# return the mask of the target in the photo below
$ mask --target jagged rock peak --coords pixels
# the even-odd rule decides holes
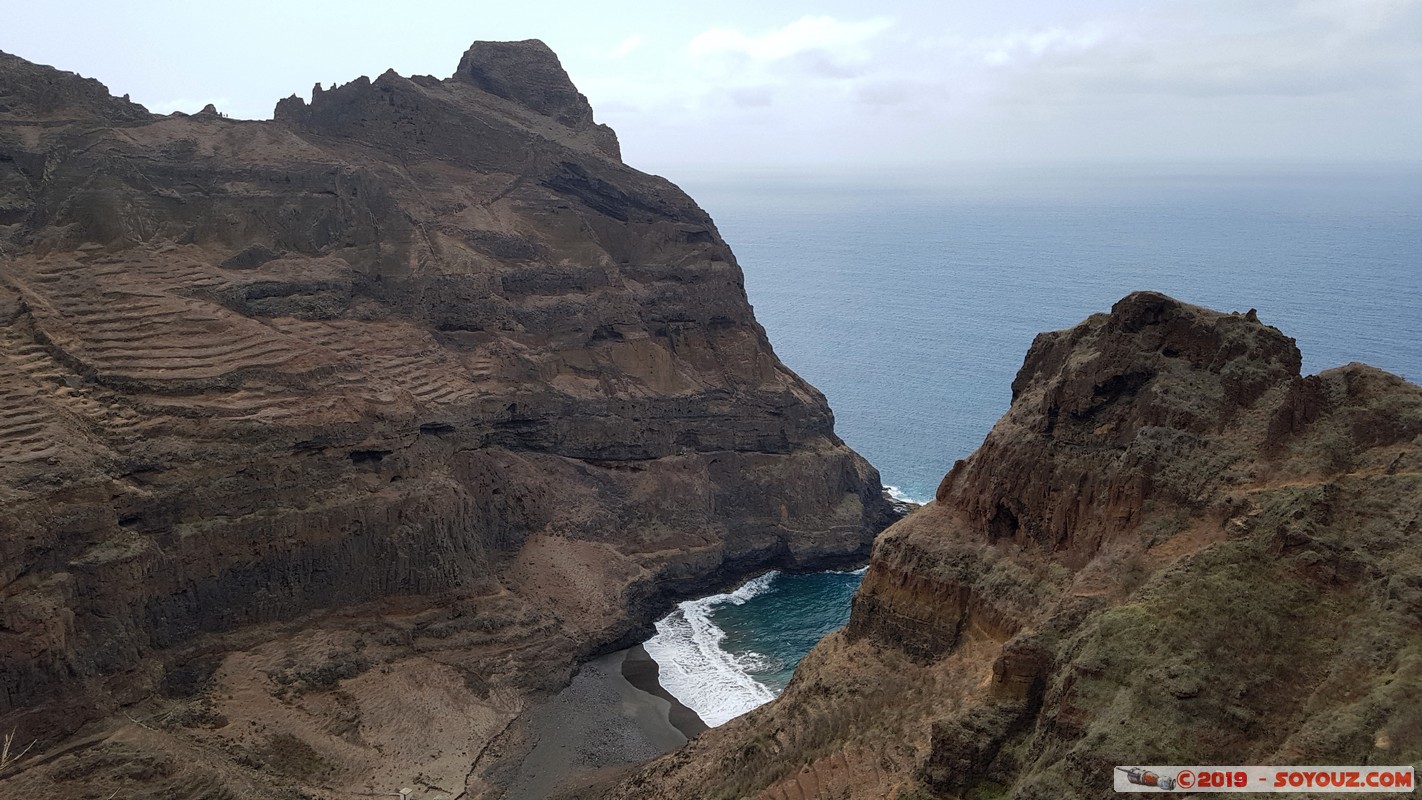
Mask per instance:
[[[16,119],[41,119],[46,120],[75,119],[101,120],[117,125],[148,122],[152,117],[144,106],[130,101],[127,93],[121,98],[112,96],[106,86],[97,80],[81,76],[75,73],[33,63],[0,50],[0,115]]]
[[[577,90],[553,50],[539,39],[510,42],[476,41],[463,54],[453,78],[470,83],[489,93],[517,102],[533,110],[556,119],[568,127],[581,127],[592,123],[593,111],[586,97]]]
[[[1191,428],[1215,427],[1238,409],[1249,406],[1268,388],[1300,376],[1301,355],[1293,339],[1259,321],[1256,314],[1222,313],[1184,303],[1157,292],[1139,291],[1119,300],[1108,314],[1098,314],[1072,329],[1038,335],[1012,385],[1014,400],[1035,394],[1042,402],[1017,405],[1017,413],[1041,416],[1032,426],[1044,425],[1051,432],[1060,414],[1099,429],[1108,406],[1135,417],[1131,424],[1116,431],[1124,435],[1144,424]],[[1166,391],[1164,384],[1190,386],[1201,391]],[[1136,398],[1129,404],[1114,403],[1121,398]]]
[[[310,105],[295,94],[278,102],[274,114],[275,121],[332,135],[383,141],[390,147],[407,149],[411,146],[461,150],[464,156],[499,149],[487,136],[470,136],[470,130],[486,130],[491,124],[506,130],[509,125],[559,144],[619,161],[621,156],[616,134],[610,127],[595,122],[589,100],[578,92],[552,50],[538,40],[518,42],[476,42],[466,51],[454,76],[441,81],[429,76],[402,77],[390,69],[373,81],[366,76],[329,89],[313,87]]]

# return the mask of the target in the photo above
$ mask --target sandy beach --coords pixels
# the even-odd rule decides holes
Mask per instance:
[[[670,723],[686,738],[693,738],[709,728],[705,722],[690,708],[685,705],[666,690],[659,681],[659,666],[641,644],[622,652],[626,655],[622,665],[622,675],[633,687],[663,700],[669,704],[668,717]]]
[[[619,774],[622,769],[678,748],[707,727],[692,710],[678,702],[657,683],[658,666],[640,645],[633,648],[608,654],[585,664],[566,689],[529,711],[525,729],[537,741],[505,796],[511,800],[539,800],[553,796],[572,797]]]

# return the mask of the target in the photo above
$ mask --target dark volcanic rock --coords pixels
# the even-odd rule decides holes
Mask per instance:
[[[621,164],[613,137],[541,42],[474,45],[449,81],[384,75],[279,103],[274,122],[232,121],[213,113],[156,117],[86,79],[0,56],[0,729],[47,750],[87,722],[120,738],[0,778],[38,797],[82,796],[110,785],[128,752],[229,754],[236,765],[173,757],[170,776],[140,780],[152,797],[198,796],[200,785],[232,785],[254,797],[310,785],[401,788],[416,779],[495,793],[500,764],[519,755],[516,735],[495,741],[528,701],[562,682],[577,659],[630,639],[673,599],[766,567],[804,568],[865,557],[871,536],[892,517],[872,468],[836,438],[825,398],[778,362],[746,301],[740,269],[708,216],[674,185]],[[408,732],[455,707],[457,721]]]
[[[0,74],[4,74],[4,83],[0,85],[0,122],[50,122],[87,120],[119,125],[150,122],[153,118],[143,106],[130,102],[127,96],[115,99],[99,81],[30,62],[0,51]]]
[[[471,83],[484,91],[519,103],[537,112],[554,118],[567,127],[578,128],[592,125],[593,111],[585,96],[578,92],[553,51],[538,39],[518,42],[475,42],[462,56],[454,77]]]

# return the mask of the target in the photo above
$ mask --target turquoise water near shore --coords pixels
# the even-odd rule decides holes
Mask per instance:
[[[801,659],[822,637],[844,625],[848,618],[851,599],[864,574],[862,570],[849,572],[832,571],[803,574],[765,573],[731,592],[681,603],[671,614],[656,623],[657,634],[643,645],[658,664],[662,686],[693,710],[710,726],[719,725],[776,697],[785,687]]]
[[[796,174],[680,173],[669,175],[711,214],[743,266],[749,298],[781,359],[827,395],[841,436],[879,468],[884,481],[911,499],[927,499],[955,460],[971,454],[1009,403],[1011,382],[1036,333],[1069,327],[1135,290],[1150,289],[1223,311],[1257,309],[1260,318],[1298,340],[1307,373],[1359,360],[1417,381],[1422,378],[1422,166],[1227,166],[1133,168],[1007,168],[855,177]],[[845,621],[857,574],[824,573],[810,576],[765,576],[732,593],[682,604],[647,646],[659,663],[678,662],[687,696],[668,683],[668,689],[711,721],[773,698],[813,642]]]

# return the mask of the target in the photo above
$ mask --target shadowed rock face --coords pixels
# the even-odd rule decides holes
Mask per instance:
[[[593,127],[593,111],[585,96],[578,92],[553,52],[539,40],[530,40],[519,42],[476,42],[465,52],[454,75],[455,80],[465,80],[486,92],[521,104],[537,112],[556,119],[565,126],[575,129]]]
[[[881,534],[846,628],[811,651],[781,699],[644,768],[608,794],[632,797],[1110,797],[1113,764],[1412,764],[1422,756],[1422,388],[1358,363],[1301,378],[1295,342],[1248,314],[1221,314],[1142,291],[1069,330],[1039,335],[1013,384],[1013,404],[976,452],[947,474],[932,502]]]
[[[529,746],[510,723],[530,699],[562,683],[578,658],[631,639],[674,598],[771,566],[797,568],[859,559],[890,516],[875,471],[836,437],[824,397],[779,363],[747,304],[739,268],[708,216],[674,185],[621,164],[615,142],[543,43],[476,43],[450,80],[387,74],[278,103],[274,122],[231,121],[216,114],[154,116],[89,80],[0,54],[0,729],[45,751],[85,725],[81,750],[0,774],[15,790],[62,798],[109,787],[124,764],[145,763],[131,796],[198,797],[215,785],[244,797],[315,785],[357,790],[427,784],[497,794],[502,769]]]

